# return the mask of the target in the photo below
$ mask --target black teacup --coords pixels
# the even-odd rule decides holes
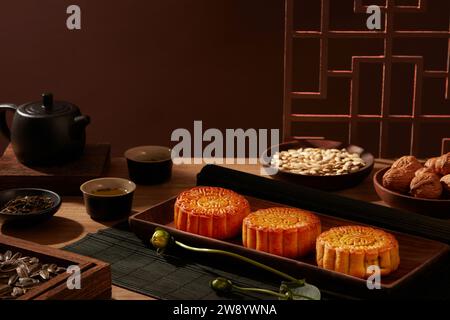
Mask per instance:
[[[168,181],[171,177],[173,163],[171,157],[171,149],[166,147],[156,146],[141,146],[126,150],[125,155],[127,161],[129,176],[132,181],[138,184],[149,185],[159,184]]]
[[[130,214],[132,209],[133,196],[136,188],[136,184],[126,179],[116,178],[99,178],[84,183],[80,188],[83,194],[86,210],[89,215],[95,220],[103,221],[120,219]]]

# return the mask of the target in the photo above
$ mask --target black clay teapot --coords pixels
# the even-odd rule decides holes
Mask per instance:
[[[60,164],[76,159],[82,154],[85,146],[85,128],[90,122],[90,117],[81,114],[79,108],[73,104],[61,101],[53,101],[53,94],[42,94],[42,101],[28,103],[18,106],[11,104],[0,104],[0,131],[11,143],[15,154],[18,160],[23,163],[29,165],[40,165],[44,166]],[[6,111],[11,111],[15,112],[10,131],[6,122]]]

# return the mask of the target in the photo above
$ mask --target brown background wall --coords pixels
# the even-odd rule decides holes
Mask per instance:
[[[112,142],[114,155],[120,154],[128,147],[143,144],[169,144],[171,132],[177,128],[192,128],[194,120],[203,120],[205,127],[228,128],[282,128],[283,45],[283,1],[277,0],[96,0],[15,0],[0,2],[0,101],[18,103],[36,100],[42,91],[52,91],[56,97],[76,103],[94,121],[87,131],[91,142]],[[66,27],[66,7],[71,4],[78,4],[82,10],[82,31],[69,31]],[[5,145],[5,140],[0,137],[0,151]]]

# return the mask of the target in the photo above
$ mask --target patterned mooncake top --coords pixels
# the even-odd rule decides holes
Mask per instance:
[[[183,192],[177,197],[175,206],[185,212],[199,215],[220,216],[227,214],[236,214],[241,211],[249,209],[249,202],[242,196],[233,191],[227,189],[216,187],[195,187],[191,189]]]
[[[318,237],[317,242],[336,249],[346,249],[350,250],[366,249],[387,250],[394,247],[398,247],[398,243],[394,236],[382,230],[361,226],[343,226],[333,228],[323,233]]]
[[[311,225],[319,224],[320,222],[319,218],[311,212],[295,208],[273,207],[274,208],[262,209],[252,213],[245,218],[244,222],[247,226],[257,228],[283,229],[290,229],[299,228]]]

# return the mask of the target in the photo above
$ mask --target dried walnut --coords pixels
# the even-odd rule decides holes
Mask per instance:
[[[383,186],[393,191],[404,193],[408,192],[410,188],[410,184],[414,177],[415,172],[411,171],[407,171],[400,168],[391,168],[384,174],[383,179]]]
[[[450,174],[450,153],[446,153],[448,154],[443,155],[439,158],[436,161],[436,169],[440,174],[444,176]]]
[[[424,167],[420,169],[415,172],[415,175],[416,177],[423,174],[428,173],[435,173],[435,172],[432,168],[426,167]]]
[[[441,178],[441,181],[440,179],[443,189],[445,190],[449,193],[450,193],[450,174],[447,175]]]
[[[440,157],[435,157],[427,160],[425,164],[425,167],[429,169],[435,173],[437,174],[439,173],[436,167],[436,162],[439,158]]]
[[[424,173],[415,177],[411,182],[410,189],[411,187],[411,193],[414,197],[428,199],[437,199],[441,197],[443,190],[443,188],[440,181],[439,176],[433,173]]]
[[[402,170],[415,173],[419,169],[423,168],[422,164],[413,156],[404,156],[399,159],[395,162],[394,163],[391,168],[394,169],[402,169]]]

